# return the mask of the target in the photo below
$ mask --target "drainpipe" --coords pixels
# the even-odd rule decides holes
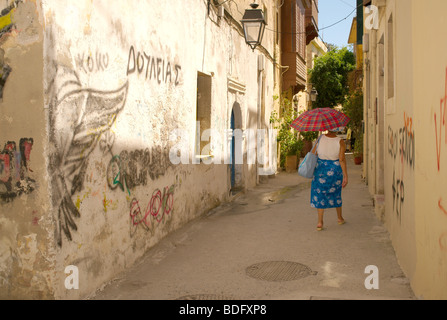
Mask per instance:
[[[264,56],[262,55],[258,55],[257,68],[257,74],[258,88],[257,109],[257,130],[262,129],[261,127],[262,121],[261,117],[262,111],[262,76],[264,68]],[[256,159],[256,184],[259,184],[260,182],[259,174],[258,169],[260,165],[258,162],[258,154],[257,154]],[[257,152],[258,153],[260,149],[260,145],[257,145]],[[264,142],[264,148],[263,148],[265,151],[265,144]],[[257,133],[258,134],[259,130]]]

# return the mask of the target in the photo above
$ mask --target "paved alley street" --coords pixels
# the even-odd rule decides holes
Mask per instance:
[[[96,300],[110,299],[121,300],[217,300],[323,300],[334,299],[365,300],[388,299],[414,299],[409,282],[401,270],[388,233],[374,213],[373,202],[361,177],[361,166],[354,165],[353,158],[348,155],[349,184],[343,192],[343,213],[347,223],[338,226],[335,209],[326,210],[324,231],[316,231],[317,218],[316,210],[309,207],[310,181],[293,173],[280,172],[276,177],[236,198],[230,203],[224,204],[165,238],[148,252],[139,262],[88,298]]]
[[[209,309],[188,310],[186,304],[254,301],[273,307],[267,318],[277,319],[274,304],[295,306],[297,301],[328,300],[447,300],[447,83],[446,0],[192,0],[185,2],[170,0],[113,1],[101,0],[5,0],[1,2],[0,64],[2,72],[0,93],[0,300],[133,300],[181,315],[212,315]],[[314,186],[296,166],[316,143],[319,165]],[[342,203],[344,223],[339,208],[325,209],[323,231],[321,209]],[[342,155],[347,154],[347,170]]]

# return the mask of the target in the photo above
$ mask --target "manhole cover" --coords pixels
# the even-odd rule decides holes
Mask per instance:
[[[311,275],[317,274],[308,267],[302,264],[294,262],[282,261],[270,261],[256,264],[249,266],[246,270],[247,275],[256,279],[268,281],[289,281],[301,279]]]
[[[234,299],[227,296],[222,295],[206,294],[197,294],[193,295],[189,295],[181,297],[175,300],[234,300]]]

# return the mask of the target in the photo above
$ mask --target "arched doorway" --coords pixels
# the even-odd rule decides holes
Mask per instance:
[[[243,189],[243,159],[242,136],[242,115],[241,108],[239,103],[235,102],[231,111],[230,128],[232,133],[231,137],[230,150],[230,162],[229,166],[230,170],[231,192],[233,194],[237,193]]]

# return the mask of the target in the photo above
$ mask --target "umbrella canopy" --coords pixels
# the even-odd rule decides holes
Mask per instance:
[[[337,110],[330,108],[317,108],[305,112],[292,122],[291,126],[298,131],[302,132],[325,131],[329,130],[333,130],[340,127],[345,127],[349,123],[350,119],[343,113]]]

